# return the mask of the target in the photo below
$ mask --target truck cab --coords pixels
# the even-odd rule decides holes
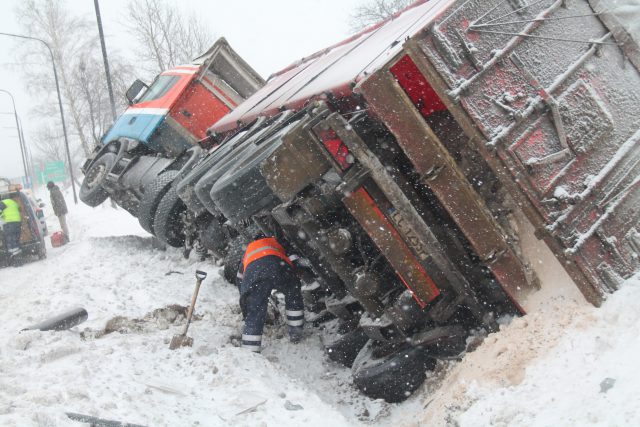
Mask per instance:
[[[178,170],[188,161],[199,154],[198,142],[207,139],[207,129],[263,85],[264,81],[229,45],[222,37],[209,50],[189,64],[176,67],[159,74],[149,86],[139,80],[135,81],[126,93],[129,106],[102,138],[102,144],[82,168],[85,176],[80,192],[81,201],[91,206],[97,206],[109,197],[131,213],[136,215],[146,186],[161,174],[170,170]]]

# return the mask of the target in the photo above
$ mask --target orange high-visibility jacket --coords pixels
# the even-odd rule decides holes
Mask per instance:
[[[293,267],[292,263],[286,255],[284,248],[278,243],[276,239],[272,237],[268,237],[254,241],[248,245],[242,261],[243,271],[246,271],[247,266],[251,263],[263,257],[272,255],[281,258],[291,266]]]

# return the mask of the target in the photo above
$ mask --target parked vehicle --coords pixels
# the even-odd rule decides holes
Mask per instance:
[[[11,199],[17,202],[20,208],[22,218],[20,242],[22,252],[19,256],[21,262],[27,259],[31,256],[36,256],[40,259],[46,258],[46,248],[43,231],[40,220],[44,218],[42,211],[38,205],[36,205],[32,198],[23,192],[21,185],[11,184],[8,180],[0,179],[0,200]],[[11,262],[9,253],[7,249],[3,231],[0,229],[0,267],[7,267]]]
[[[520,244],[521,231],[513,223],[514,214],[521,212],[588,300],[597,305],[626,278],[640,270],[640,169],[640,77],[637,44],[597,1],[493,1],[433,0],[417,2],[392,18],[302,60],[270,77],[266,84],[210,128],[207,147],[161,181],[166,191],[154,217],[154,229],[177,243],[197,238],[224,260],[229,279],[240,256],[241,241],[259,229],[277,237],[306,258],[308,267],[303,271],[307,301],[320,318],[335,317],[324,335],[329,358],[352,367],[355,384],[367,395],[392,401],[403,400],[421,385],[437,359],[460,356],[472,331],[494,331],[500,317],[523,314],[525,296],[540,285]]]
[[[34,209],[36,218],[38,219],[38,225],[40,233],[45,238],[48,234],[48,229],[43,209],[45,206],[41,199],[36,199],[30,190],[22,190],[29,200],[29,202]]]

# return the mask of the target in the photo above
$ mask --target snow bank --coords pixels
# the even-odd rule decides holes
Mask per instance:
[[[105,207],[70,206],[69,224],[72,236],[72,242],[62,248],[49,248],[47,260],[0,271],[0,416],[0,426],[72,426],[63,412],[75,412],[151,426],[204,425],[275,425],[324,425],[326,418],[336,425],[349,425],[342,413],[323,400],[301,379],[288,375],[279,362],[285,358],[313,376],[322,376],[322,361],[322,351],[318,339],[311,339],[303,346],[293,346],[284,338],[281,329],[271,329],[265,343],[270,347],[261,357],[230,345],[229,336],[238,333],[242,323],[237,302],[237,291],[219,277],[218,268],[209,263],[195,263],[184,260],[176,250],[162,252],[152,248],[151,240],[126,212]],[[93,337],[114,316],[141,318],[150,311],[175,303],[186,305],[190,300],[196,267],[210,273],[201,290],[196,312],[203,318],[193,323],[189,333],[195,340],[195,346],[174,351],[168,349],[169,340],[183,326],[157,320],[141,331],[115,332],[100,338]],[[80,326],[64,332],[17,332],[30,324],[80,304],[89,311],[89,320]],[[51,232],[59,228],[55,217],[48,222]]]
[[[621,290],[610,296],[601,308],[559,300],[550,303],[548,308],[517,319],[497,333],[490,335],[477,350],[469,354],[459,363],[443,368],[442,379],[435,384],[430,395],[423,394],[419,404],[430,403],[421,420],[432,425],[446,425],[454,421],[461,426],[495,425],[500,426],[535,426],[640,425],[640,395],[638,391],[637,355],[640,351],[640,274],[625,283]]]

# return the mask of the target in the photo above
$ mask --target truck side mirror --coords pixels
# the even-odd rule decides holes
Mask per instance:
[[[136,79],[126,91],[125,96],[128,101],[129,105],[133,105],[146,89],[148,89],[148,85],[139,79]]]

